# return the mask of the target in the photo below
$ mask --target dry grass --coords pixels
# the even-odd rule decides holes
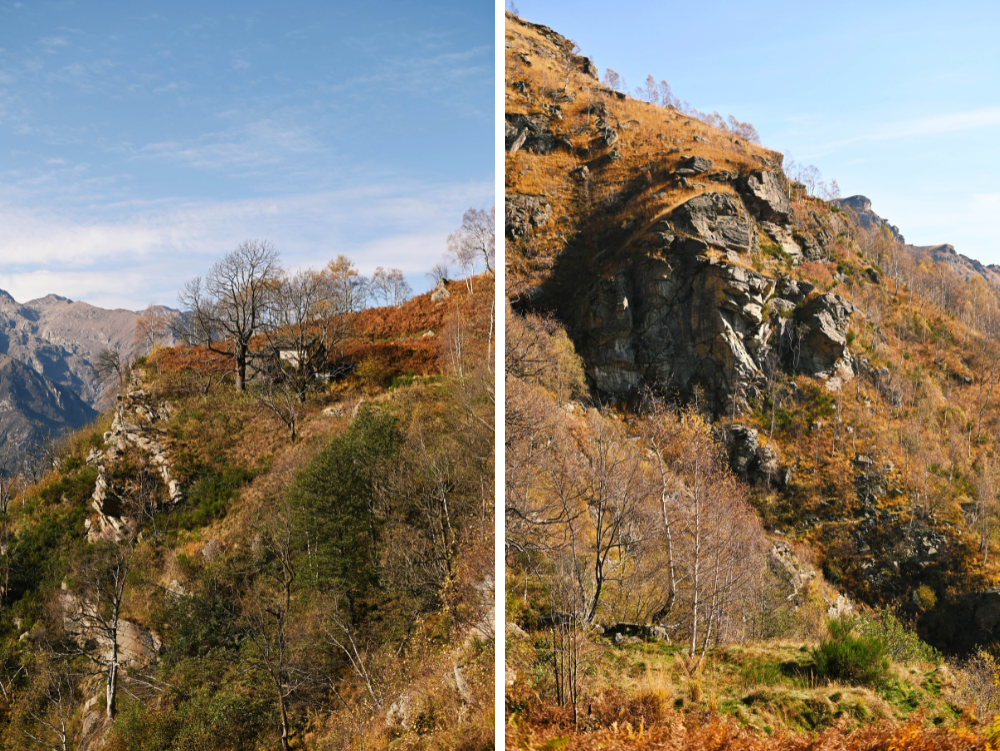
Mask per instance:
[[[557,218],[525,241],[507,244],[508,292],[514,293],[533,285],[539,285],[551,278],[560,252],[578,236],[587,238],[589,247],[615,246],[619,255],[628,255],[630,244],[660,218],[688,199],[703,192],[735,193],[730,184],[710,182],[700,175],[691,179],[692,187],[684,188],[669,175],[684,158],[695,154],[712,160],[714,170],[733,170],[743,173],[779,159],[780,155],[737,138],[678,111],[629,98],[623,100],[600,93],[603,86],[575,69],[570,73],[567,91],[575,100],[560,103],[561,119],[553,118],[550,124],[557,137],[572,143],[572,150],[561,146],[544,156],[522,151],[506,155],[505,187],[509,193],[546,196]],[[507,36],[513,43],[506,56],[506,113],[542,114],[566,81],[562,53],[558,46],[530,26],[508,16]],[[594,138],[596,132],[590,127],[598,117],[585,111],[592,105],[606,106],[609,120],[619,137],[613,148],[621,158],[614,162],[608,158],[611,149]],[[571,176],[572,171],[586,165],[591,171],[587,183]],[[527,81],[530,87],[525,94],[512,87],[515,81]],[[521,53],[530,55],[530,67],[521,60]],[[707,143],[695,141],[695,136],[708,139]],[[565,281],[572,286],[572,270]],[[598,213],[586,210],[600,205]]]
[[[627,723],[592,733],[573,733],[562,735],[544,734],[515,721],[507,725],[506,748],[530,751],[613,751],[620,749],[639,751],[755,751],[967,751],[990,748],[983,737],[967,729],[942,729],[930,730],[914,725],[901,726],[890,722],[882,722],[849,731],[834,727],[819,734],[779,733],[771,736],[741,728],[734,721],[713,717],[704,722],[692,722],[687,718],[673,717],[667,725],[649,729]]]

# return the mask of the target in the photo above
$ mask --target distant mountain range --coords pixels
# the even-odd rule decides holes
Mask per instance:
[[[0,354],[0,433],[3,437],[3,442],[22,446],[46,435],[57,436],[68,430],[79,428],[92,421],[99,413],[81,399],[71,388],[57,383],[39,374],[31,367],[8,355]]]
[[[94,419],[99,410],[109,405],[109,399],[94,374],[93,365],[99,352],[106,348],[117,350],[127,357],[135,356],[134,330],[140,313],[123,309],[109,310],[54,295],[19,304],[8,292],[0,290],[0,438],[2,442],[12,440],[19,444],[48,433],[57,434],[68,428],[75,429]]]

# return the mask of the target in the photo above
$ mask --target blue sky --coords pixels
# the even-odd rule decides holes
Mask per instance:
[[[716,111],[754,124],[767,147],[790,153],[797,162],[816,165],[826,179],[837,179],[844,196],[860,193],[870,197],[875,211],[897,225],[910,243],[922,245],[950,242],[962,253],[987,263],[1000,263],[996,218],[1000,213],[1000,69],[1000,4],[993,2],[756,2],[666,3],[545,0],[514,0],[523,19],[547,25],[578,43],[602,71],[611,66],[634,88],[650,74],[669,81],[675,95],[703,112]]]
[[[424,273],[442,257],[447,236],[470,206],[489,208],[494,202],[494,4],[480,1],[380,2],[97,2],[0,0],[0,286],[22,301],[52,292],[104,306],[140,308],[151,302],[174,305],[179,287],[245,238],[270,238],[290,268],[322,265],[340,252],[349,255],[364,272],[380,265],[401,267],[417,289],[428,287]]]

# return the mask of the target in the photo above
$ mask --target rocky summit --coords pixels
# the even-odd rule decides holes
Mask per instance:
[[[902,244],[905,240],[897,227],[881,217],[872,210],[871,200],[864,195],[855,195],[847,198],[831,200],[831,203],[842,209],[847,209],[853,212],[861,226],[867,229],[873,227],[877,229],[885,228],[892,236]]]
[[[846,336],[855,307],[836,290],[823,294],[791,279],[798,264],[829,261],[836,241],[860,220],[845,211],[795,210],[792,198],[805,190],[783,174],[783,155],[706,125],[671,106],[656,109],[622,97],[584,71],[572,45],[550,29],[509,17],[508,51],[514,72],[506,107],[508,165],[505,225],[508,242],[509,290],[516,307],[555,310],[569,329],[593,390],[604,400],[628,402],[650,388],[689,398],[698,391],[715,413],[757,391],[770,358],[796,371],[840,384],[854,376]],[[882,223],[870,210],[870,201],[846,201],[852,213]],[[559,88],[547,87],[541,68],[558,67],[564,74]],[[762,265],[763,257],[787,261],[787,266]]]

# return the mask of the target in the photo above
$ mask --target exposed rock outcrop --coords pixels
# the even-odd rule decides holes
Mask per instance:
[[[580,69],[583,73],[591,77],[596,80],[599,80],[599,71],[593,60],[588,57],[580,56],[577,61]]]
[[[132,497],[137,491],[123,486],[115,480],[115,468],[131,450],[143,457],[146,471],[159,479],[166,491],[166,501],[174,505],[184,497],[180,485],[172,474],[170,453],[166,445],[166,432],[162,424],[173,414],[170,405],[165,402],[156,404],[143,386],[141,371],[134,370],[123,394],[119,395],[111,430],[104,434],[105,451],[91,456],[98,469],[98,476],[91,504],[97,512],[96,518],[85,521],[90,542],[101,540],[119,541],[137,521],[129,515],[128,509],[137,505]],[[158,494],[154,492],[145,502],[158,503]]]
[[[688,175],[686,176],[701,174],[706,172],[712,168],[712,162],[706,158],[696,155],[683,158],[681,161],[682,166],[675,170],[674,174],[679,175]]]
[[[516,240],[530,235],[534,229],[545,225],[551,220],[552,212],[550,205],[544,196],[511,194],[506,197],[505,206],[505,234],[508,239]]]
[[[106,619],[95,617],[96,605],[65,590],[59,594],[59,601],[63,611],[63,625],[69,635],[81,645],[91,642],[96,642],[99,648],[105,651],[106,657],[102,658],[110,661],[111,649],[110,635],[113,629],[109,626],[105,629],[107,623]],[[120,619],[117,623],[116,638],[119,663],[126,668],[133,667],[140,668],[155,662],[162,646],[161,638],[153,631],[144,629],[128,620]]]
[[[808,300],[794,318],[780,320],[779,337],[784,357],[796,371],[813,376],[850,378],[854,375],[846,338],[847,329],[855,306],[838,295],[827,293]]]
[[[724,432],[724,440],[727,449],[730,467],[742,479],[753,482],[765,476],[775,476],[779,470],[779,464],[777,454],[771,446],[760,446],[758,433],[755,429],[739,424],[734,424],[727,427]]]
[[[649,257],[592,286],[576,317],[580,332],[578,347],[584,358],[587,372],[599,392],[622,399],[635,395],[643,381],[681,392],[689,397],[696,386],[703,388],[710,407],[721,410],[739,386],[755,380],[759,370],[756,354],[766,346],[771,328],[762,315],[763,306],[773,291],[774,281],[747,269],[701,256],[686,255],[667,260]]]
[[[442,279],[438,283],[431,295],[431,301],[435,303],[442,303],[450,298],[451,294],[447,287],[447,281]]]
[[[542,119],[522,114],[507,114],[505,126],[505,149],[510,152],[515,152],[521,148],[539,154],[547,154],[555,148],[557,142],[555,136]]]
[[[797,265],[803,260],[803,251],[795,240],[792,232],[787,227],[767,221],[762,221],[761,226],[772,241],[778,245],[782,251],[788,255],[792,263]]]
[[[672,221],[665,222],[662,226],[684,236],[672,251],[676,253],[691,254],[704,252],[709,246],[725,250],[748,251],[751,246],[753,233],[752,224],[735,199],[728,195],[716,193],[706,193],[695,197],[684,203],[673,212]]]
[[[848,209],[855,213],[860,224],[865,228],[874,227],[880,229],[885,227],[895,239],[904,244],[905,240],[897,228],[871,210],[871,200],[863,195],[855,195],[842,199],[836,199],[830,202],[842,209]]]
[[[737,187],[749,210],[760,220],[784,224],[789,221],[792,211],[781,177],[775,172],[768,170],[756,170],[737,182]]]
[[[757,245],[755,223],[737,197],[711,192],[692,197],[651,228],[636,244],[644,250],[582,292],[571,315],[576,343],[594,387],[606,397],[625,400],[636,395],[644,382],[689,397],[700,387],[710,409],[720,413],[736,399],[739,407],[760,380],[762,358],[772,346],[771,333],[777,328],[780,353],[790,368],[813,376],[850,378],[853,374],[845,333],[854,307],[838,295],[828,294],[806,300],[813,287],[805,282],[782,282],[778,302],[769,306],[779,282],[746,267],[746,254]],[[785,223],[787,202],[771,172],[763,171],[747,182],[754,190],[756,212]],[[775,232],[791,243],[785,224],[772,224]]]

